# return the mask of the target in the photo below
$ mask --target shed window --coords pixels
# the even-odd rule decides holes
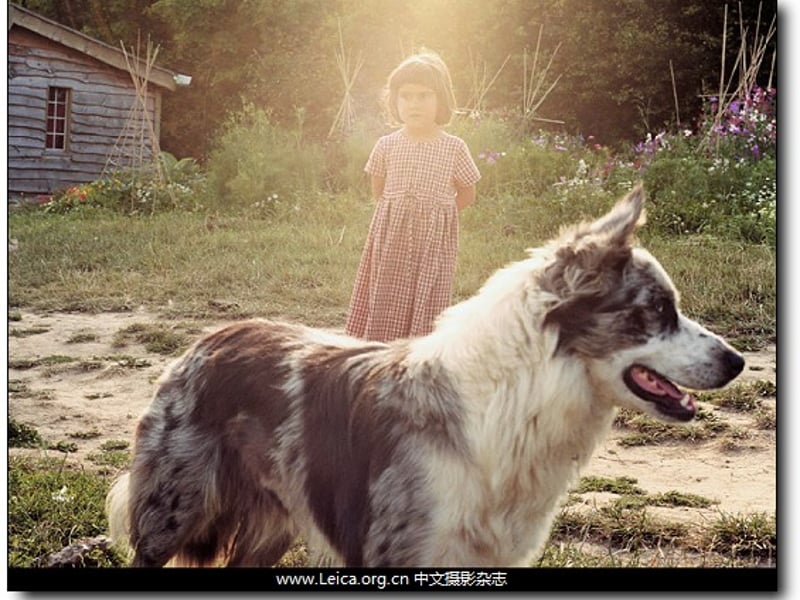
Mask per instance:
[[[66,149],[67,131],[67,124],[69,109],[69,89],[60,87],[48,87],[48,93],[47,112],[46,135],[46,148],[51,149],[62,150]]]

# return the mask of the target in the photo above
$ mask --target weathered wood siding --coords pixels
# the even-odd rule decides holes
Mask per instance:
[[[11,27],[8,42],[8,189],[10,195],[28,195],[51,194],[70,186],[95,180],[106,170],[111,160],[119,167],[129,166],[149,156],[150,136],[141,134],[144,128],[135,123],[135,117],[143,118],[130,75],[85,55],[21,28]],[[70,89],[67,148],[63,150],[45,149],[45,143],[48,89],[51,85]],[[160,115],[161,91],[155,85],[148,85],[147,111],[157,139]]]

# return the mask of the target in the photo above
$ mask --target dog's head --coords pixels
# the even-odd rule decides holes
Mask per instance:
[[[689,421],[697,414],[693,397],[677,386],[699,390],[722,387],[738,375],[744,367],[744,358],[721,338],[680,313],[678,293],[668,275],[654,257],[633,243],[635,232],[644,222],[642,186],[638,186],[603,217],[592,223],[584,223],[562,233],[554,248],[554,259],[542,273],[539,284],[558,298],[544,318],[544,325],[557,327],[558,341],[556,352],[579,356],[585,360],[591,377],[616,404],[636,409],[667,421]]]

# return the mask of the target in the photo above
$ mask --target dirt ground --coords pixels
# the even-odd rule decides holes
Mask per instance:
[[[114,334],[132,325],[159,323],[194,332],[209,331],[225,323],[192,323],[161,320],[157,315],[142,311],[96,314],[35,314],[22,311],[18,320],[9,321],[9,415],[17,422],[33,426],[46,441],[74,443],[78,448],[69,458],[92,468],[103,444],[110,441],[131,441],[137,418],[148,405],[158,377],[173,358],[146,351],[140,343],[114,344]],[[733,443],[719,439],[702,442],[676,442],[629,448],[618,443],[624,432],[614,429],[605,443],[598,448],[585,475],[635,478],[639,487],[652,494],[674,490],[695,494],[720,502],[711,508],[657,508],[677,520],[713,519],[721,513],[732,515],[776,511],[776,451],[775,430],[756,429],[751,415],[708,407],[713,412],[745,434]],[[758,353],[746,353],[747,367],[738,382],[761,380],[776,381],[776,355],[774,347]],[[71,357],[73,361],[38,364],[29,362],[56,356]],[[605,495],[597,493],[586,502],[602,502]],[[38,450],[12,449],[13,453],[42,453]],[[769,409],[775,410],[775,398],[763,401]],[[59,451],[50,449],[46,454],[60,456]]]

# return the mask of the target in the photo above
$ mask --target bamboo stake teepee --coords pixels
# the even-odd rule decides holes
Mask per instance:
[[[148,178],[155,179],[160,183],[166,183],[166,179],[160,159],[160,146],[151,109],[151,97],[148,93],[148,84],[151,72],[157,58],[159,49],[148,37],[144,60],[141,57],[142,51],[140,38],[135,47],[128,49],[123,42],[120,42],[127,69],[133,84],[135,94],[124,125],[107,160],[102,174],[103,178],[113,172],[125,171],[132,174],[134,180]],[[135,209],[135,198],[131,196],[131,209]],[[155,209],[155,201],[151,209]]]
[[[356,119],[355,110],[353,104],[352,90],[358,75],[364,63],[361,53],[359,53],[354,65],[351,61],[350,54],[345,49],[341,24],[341,20],[338,20],[338,28],[339,46],[336,52],[336,62],[344,87],[343,97],[336,115],[328,133],[330,139],[337,131],[342,134],[347,134],[351,132]]]
[[[471,115],[479,113],[484,109],[485,98],[511,57],[509,54],[492,77],[488,78],[488,67],[486,62],[482,60],[482,65],[478,65],[476,60],[474,60],[470,50],[470,61],[471,81],[470,100],[466,104],[466,112]]]
[[[546,66],[540,72],[538,68],[543,25],[540,25],[535,51],[532,58],[533,62],[529,72],[527,67],[528,61],[528,49],[526,48],[523,55],[523,93],[522,112],[524,121],[533,120],[552,122],[561,122],[548,119],[543,119],[537,115],[538,110],[542,104],[561,79],[561,73],[548,85],[547,89],[543,91],[550,70],[554,59],[561,46],[561,42],[557,45],[550,56]]]

